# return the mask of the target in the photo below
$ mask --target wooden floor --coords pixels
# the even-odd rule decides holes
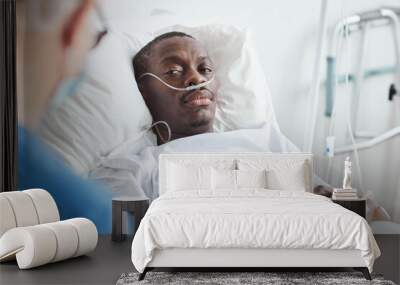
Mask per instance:
[[[110,236],[100,236],[98,245],[95,251],[88,255],[51,264],[27,270],[19,270],[16,262],[0,263],[0,285],[17,284],[115,284],[122,273],[135,271],[130,258],[132,237],[122,242],[112,242]],[[376,261],[374,269],[375,273],[383,274],[385,278],[394,281],[395,283],[399,282],[400,270],[400,239],[398,235],[394,236],[381,235],[375,236],[383,256]],[[326,271],[343,271],[338,268],[333,268]],[[305,271],[313,271],[313,269],[308,269]]]
[[[132,264],[130,256],[132,239],[117,243],[111,241],[111,236],[100,236],[96,250],[86,256],[83,256],[26,270],[19,270],[16,262],[9,262],[0,264],[0,285],[17,284],[115,284],[122,273],[131,272],[135,270]]]

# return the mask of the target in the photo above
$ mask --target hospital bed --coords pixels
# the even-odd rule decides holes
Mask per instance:
[[[327,267],[352,267],[362,271],[366,279],[371,279],[370,274],[374,260],[380,253],[367,222],[362,217],[333,203],[328,198],[312,194],[312,155],[297,153],[286,154],[258,153],[181,153],[161,155],[159,161],[159,183],[160,197],[154,201],[141,223],[132,243],[132,262],[140,273],[139,280],[143,279],[147,271],[157,268],[230,268],[241,271],[252,268],[289,267]],[[228,189],[229,182],[223,180],[234,174],[234,189]],[[247,181],[243,174],[259,173]],[[210,175],[212,180],[210,184],[204,182]],[[200,170],[196,173],[189,173],[194,169]]]

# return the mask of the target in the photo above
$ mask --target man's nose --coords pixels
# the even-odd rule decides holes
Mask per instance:
[[[200,84],[206,82],[207,80],[204,75],[203,75],[196,70],[195,69],[191,69],[188,73],[187,77],[185,81],[185,86],[191,86]]]

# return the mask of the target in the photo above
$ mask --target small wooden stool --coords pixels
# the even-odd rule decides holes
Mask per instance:
[[[149,200],[146,198],[141,198],[125,196],[119,196],[121,197],[116,197],[112,199],[112,241],[117,241],[119,242],[125,240],[126,236],[122,232],[122,212],[125,211],[133,214],[135,219],[134,234],[136,233],[137,229],[149,206]]]

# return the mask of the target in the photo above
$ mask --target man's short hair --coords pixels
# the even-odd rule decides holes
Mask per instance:
[[[146,72],[147,68],[147,62],[148,58],[151,54],[151,51],[154,45],[166,39],[168,39],[174,37],[188,37],[194,39],[192,36],[182,32],[173,31],[171,32],[165,33],[156,37],[142,48],[133,58],[132,63],[136,81],[140,75]]]

